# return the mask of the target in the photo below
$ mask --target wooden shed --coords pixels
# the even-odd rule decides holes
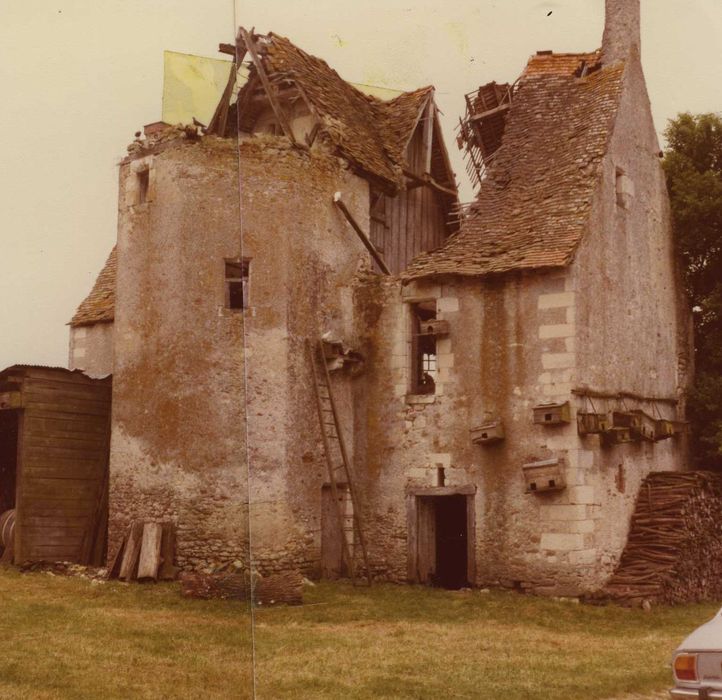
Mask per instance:
[[[91,379],[81,372],[58,368],[15,365],[0,372],[0,523],[0,545],[4,545],[3,560],[18,564],[30,561],[66,561],[100,565],[105,561],[107,536],[108,472],[111,394],[111,378]]]

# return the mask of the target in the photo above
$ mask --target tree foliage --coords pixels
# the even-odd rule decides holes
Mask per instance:
[[[665,134],[668,144],[663,162],[670,194],[676,247],[683,266],[684,283],[692,303],[695,335],[695,382],[689,398],[689,412],[693,427],[693,459],[697,467],[722,467],[722,116],[715,114],[692,115],[685,113],[670,121]]]

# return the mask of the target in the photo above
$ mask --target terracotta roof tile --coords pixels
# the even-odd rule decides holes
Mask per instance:
[[[601,68],[580,79],[573,75],[583,59],[593,64],[599,56],[590,54],[537,55],[531,58],[515,92],[502,144],[489,167],[468,218],[463,221],[461,230],[436,251],[419,255],[402,276],[407,280],[431,275],[448,274],[477,276],[518,270],[565,266],[569,263],[585,229],[600,162],[605,154],[618,106],[623,74],[623,64]]]
[[[70,322],[70,326],[78,326],[89,325],[100,322],[112,322],[114,318],[115,289],[117,257],[115,246],[109,256],[90,293],[79,306]]]
[[[403,187],[404,181],[401,169],[404,164],[405,146],[409,139],[419,111],[434,88],[428,87],[402,94],[388,101],[367,95],[343,79],[323,60],[306,53],[284,37],[271,33],[263,41],[265,61],[269,72],[292,80],[300,87],[319,115],[326,136],[343,156],[369,175],[378,178],[392,193]]]

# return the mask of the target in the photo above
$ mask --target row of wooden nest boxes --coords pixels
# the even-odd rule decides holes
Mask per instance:
[[[610,445],[642,441],[655,442],[673,437],[686,431],[686,423],[653,417],[641,410],[615,410],[608,413],[577,411],[576,416],[578,434],[583,436],[599,434],[603,445]],[[533,424],[555,426],[571,423],[571,410],[569,402],[537,405],[533,409]],[[473,444],[488,445],[504,441],[504,428],[501,420],[493,420],[470,430]]]

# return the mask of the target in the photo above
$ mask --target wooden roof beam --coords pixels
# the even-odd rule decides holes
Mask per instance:
[[[431,95],[425,106],[423,120],[422,145],[423,163],[422,170],[423,174],[431,175],[432,146],[433,138],[433,122],[435,118],[434,105]]]
[[[420,175],[407,169],[403,169],[404,175],[418,185],[426,185],[441,193],[449,196],[458,197],[458,191],[444,186],[438,183],[431,175],[427,174]]]
[[[230,101],[236,80],[237,68],[235,61],[231,65],[231,69],[227,83],[211,120],[205,130],[205,134],[215,134],[222,137],[225,135],[228,113],[230,105]]]
[[[250,55],[257,74],[266,92],[274,114],[280,125],[283,132],[293,145],[299,145],[294,136],[289,123],[280,103],[277,99],[259,55],[257,48],[249,32],[242,27],[239,27],[239,34],[245,45],[246,49]]]
[[[337,207],[344,215],[347,220],[384,274],[389,275],[391,274],[382,256],[375,247],[366,233],[361,228],[342,200],[340,192],[336,192],[333,199],[334,203]]]

